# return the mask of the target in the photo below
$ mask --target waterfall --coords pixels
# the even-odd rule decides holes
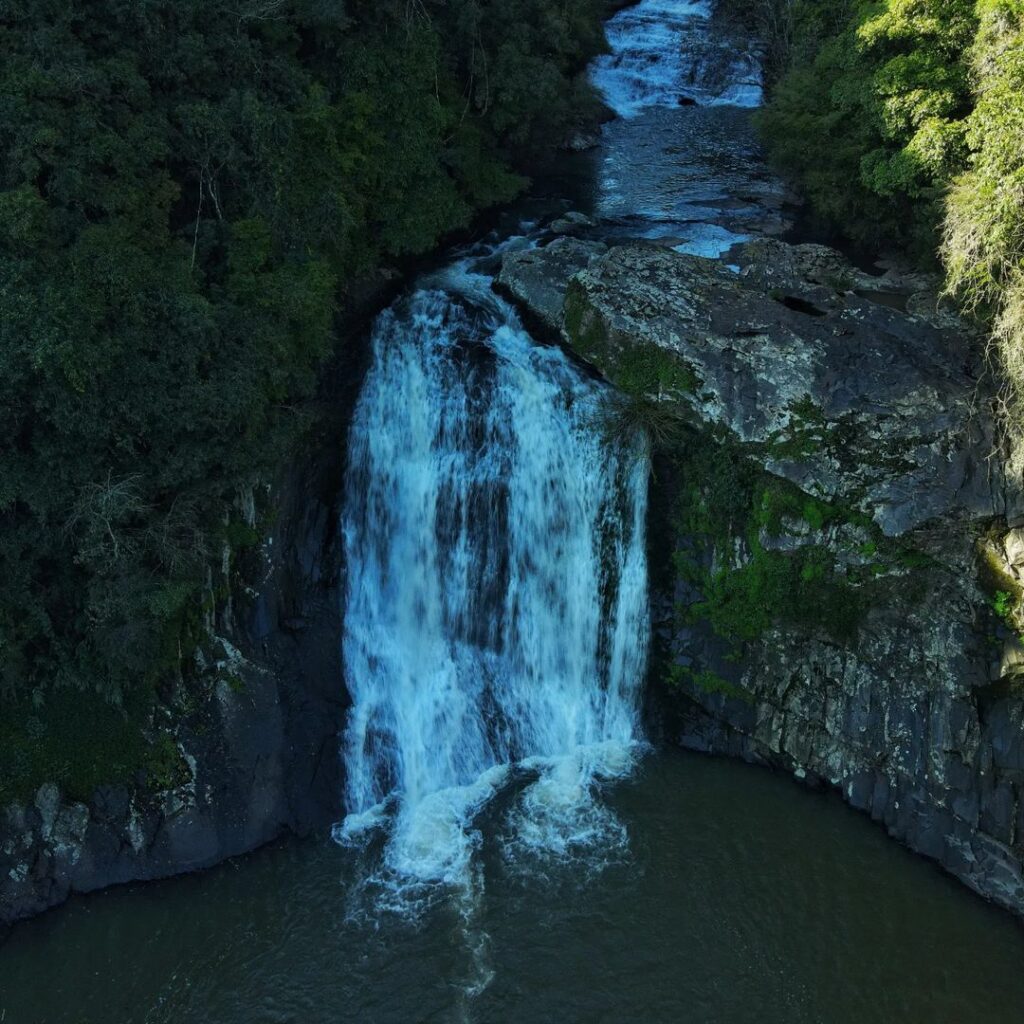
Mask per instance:
[[[353,703],[344,743],[348,816],[336,835],[349,841],[382,822],[389,827],[386,861],[395,875],[427,882],[464,880],[474,845],[471,824],[480,807],[517,772],[532,778],[515,811],[515,840],[564,850],[593,833],[603,819],[594,795],[596,781],[626,772],[640,732],[638,706],[648,635],[645,545],[647,454],[643,440],[614,451],[601,437],[609,390],[584,376],[560,349],[535,345],[508,306],[490,293],[490,281],[464,260],[381,316],[373,333],[373,363],[358,403],[351,434],[342,528],[348,573],[344,634],[344,665]]]
[[[643,0],[639,3],[620,12],[606,25],[612,53],[596,61],[591,77],[617,114],[629,118],[650,107],[684,105],[757,107],[762,101],[762,73],[758,55],[736,51],[735,41],[716,36],[710,27],[711,0]]]

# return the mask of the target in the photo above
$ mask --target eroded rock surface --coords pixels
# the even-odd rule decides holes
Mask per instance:
[[[262,580],[248,608],[221,609],[215,626],[226,635],[210,638],[193,680],[166,698],[165,714],[173,720],[173,738],[164,772],[98,788],[87,802],[70,801],[55,784],[43,784],[30,800],[0,808],[0,928],[63,902],[72,892],[87,892],[120,883],[158,878],[204,868],[259,847],[288,832],[305,834],[339,819],[342,785],[337,745],[346,706],[340,663],[339,567],[334,542],[336,514],[329,500],[321,501],[307,467],[298,467],[274,498],[283,515],[264,549]]]
[[[934,520],[1005,514],[1009,500],[999,464],[988,458],[995,445],[992,421],[964,353],[963,333],[862,297],[848,286],[865,282],[838,254],[820,247],[790,247],[774,241],[741,248],[739,274],[717,262],[642,243],[617,246],[602,254],[593,243],[562,239],[543,249],[513,254],[505,260],[500,283],[548,325],[560,325],[573,348],[616,382],[638,383],[647,397],[684,406],[692,423],[726,430],[772,471],[814,495],[864,510],[892,537]],[[555,299],[559,290],[565,300],[563,313]]]
[[[831,785],[910,847],[938,861],[984,896],[1024,915],[1024,651],[1005,607],[1021,590],[1020,491],[1008,478],[998,453],[991,397],[979,382],[968,328],[937,300],[931,280],[890,269],[882,278],[861,273],[832,249],[762,240],[733,250],[727,266],[646,243],[623,244],[602,251],[574,242],[573,261],[554,248],[505,258],[504,289],[532,309],[539,293],[548,322],[560,322],[551,293],[562,288],[560,320],[564,341],[625,392],[632,422],[649,422],[660,435],[651,529],[654,614],[659,652],[653,683],[667,732],[688,747],[774,765],[812,783]],[[659,429],[666,414],[685,426]]]

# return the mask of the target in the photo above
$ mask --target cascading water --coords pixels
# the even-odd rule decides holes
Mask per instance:
[[[715,37],[709,26],[712,5],[710,0],[645,0],[618,13],[606,26],[612,53],[596,61],[591,77],[616,113],[629,119],[648,107],[683,105],[756,107],[762,102],[762,72],[758,56],[735,50],[734,41]]]
[[[379,822],[391,826],[384,864],[398,885],[440,882],[466,884],[474,842],[472,817],[518,767],[532,779],[511,816],[512,842],[564,851],[607,832],[608,821],[593,797],[595,780],[625,772],[639,736],[638,705],[648,634],[644,520],[648,467],[643,439],[612,447],[601,438],[611,392],[583,375],[559,349],[536,346],[509,307],[490,293],[490,279],[473,272],[468,259],[379,318],[373,339],[374,360],[353,421],[343,524],[348,573],[343,659],[354,703],[345,740],[348,816],[337,837],[349,841]]]
[[[474,819],[491,796],[515,786],[503,846],[515,861],[526,851],[601,853],[623,837],[617,822],[596,797],[598,780],[627,773],[640,735],[638,705],[649,633],[644,531],[648,461],[643,439],[610,447],[601,432],[614,398],[609,388],[585,376],[561,350],[535,345],[510,306],[496,297],[484,269],[496,252],[490,249],[458,261],[379,318],[373,338],[373,362],[353,420],[343,525],[348,575],[343,659],[353,703],[344,742],[348,816],[335,832],[340,842],[361,842],[379,825],[387,831],[382,864],[373,879],[403,908],[438,883],[473,890]],[[693,0],[643,0],[608,23],[612,54],[597,61],[591,75],[615,109],[638,125],[647,111],[650,133],[631,131],[620,146],[614,124],[607,135],[600,213],[647,237],[678,236],[678,248],[714,256],[744,236],[718,224],[717,190],[694,170],[692,189],[681,188],[676,157],[664,154],[665,119],[685,113],[680,103],[709,107],[708,119],[680,123],[694,145],[703,124],[709,161],[721,176],[730,105],[755,105],[761,98],[757,60],[716,37],[709,27],[710,4]],[[636,186],[622,192],[616,182],[624,176]],[[503,247],[532,243],[512,238]]]

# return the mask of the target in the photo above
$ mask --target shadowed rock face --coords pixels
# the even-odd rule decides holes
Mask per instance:
[[[174,741],[188,769],[172,788],[155,791],[143,783],[100,787],[89,803],[66,803],[56,785],[43,785],[28,806],[14,805],[0,811],[0,926],[60,904],[72,892],[85,892],[119,883],[157,878],[203,868],[263,845],[289,831],[303,834],[339,819],[342,787],[337,747],[345,706],[340,660],[340,609],[336,571],[330,567],[330,509],[314,502],[277,536],[279,556],[268,563],[269,575],[242,635],[214,644],[219,661],[230,662],[233,684],[214,682],[195,712],[182,709]]]
[[[286,474],[269,498],[277,512],[277,527],[262,549],[257,584],[243,610],[239,598],[218,613],[215,638],[188,686],[164,697],[182,769],[170,784],[153,784],[141,776],[131,784],[99,787],[88,803],[68,802],[54,784],[43,785],[28,804],[0,808],[0,927],[63,902],[69,894],[197,870],[250,851],[289,832],[305,834],[340,820],[343,789],[338,744],[347,702],[340,661],[341,645],[340,554],[336,543],[338,482],[343,445],[321,448]]]
[[[687,424],[684,441],[668,441],[654,480],[651,565],[655,567],[653,620],[663,659],[653,682],[654,703],[667,732],[685,746],[776,766],[814,784],[831,785],[912,848],[937,860],[981,894],[1024,914],[1024,694],[1019,643],[991,612],[993,587],[1020,584],[1018,530],[998,539],[1021,515],[1020,493],[1006,478],[996,452],[992,402],[970,366],[968,329],[936,300],[926,277],[862,274],[832,249],[762,240],[732,251],[732,268],[641,242],[611,247],[573,240],[506,257],[500,286],[537,316],[560,328],[565,343],[646,406],[670,411]],[[818,615],[768,608],[765,627],[731,635],[722,625],[747,600],[751,619],[764,612],[764,576],[783,564],[782,555],[825,570],[822,601],[858,606],[839,632]],[[723,482],[694,476],[693,449],[725,449],[758,479],[753,494],[788,493],[787,510],[776,520],[704,503],[704,533],[688,534],[681,510],[694,494],[713,495]]]

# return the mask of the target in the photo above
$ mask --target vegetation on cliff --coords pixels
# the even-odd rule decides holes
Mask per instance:
[[[334,347],[333,317],[346,284],[390,259],[422,252],[488,205],[507,201],[525,185],[520,169],[597,108],[581,70],[603,45],[604,0],[211,0],[12,1],[0,17],[0,370],[4,391],[0,423],[0,696],[36,710],[43,733],[49,691],[68,687],[129,704],[128,691],[146,690],[187,657],[202,629],[202,611],[218,598],[206,567],[257,538],[237,499],[265,476],[302,420],[302,401],[315,387],[318,368]]]
[[[779,48],[788,54],[761,120],[768,151],[776,163],[796,179],[819,219],[875,250],[899,247],[926,264],[942,259],[950,291],[970,310],[992,324],[995,361],[1005,386],[1007,422],[1014,440],[1024,437],[1024,1],[1015,0],[765,0],[760,5]]]

